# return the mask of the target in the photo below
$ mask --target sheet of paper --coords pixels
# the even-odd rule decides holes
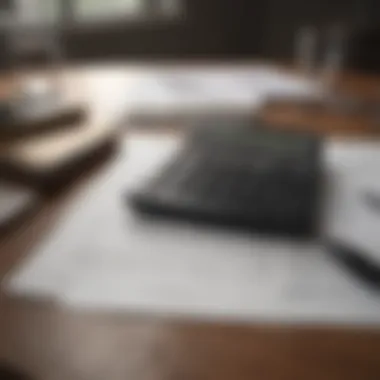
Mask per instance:
[[[6,285],[8,290],[19,294],[50,297],[65,307],[106,311],[145,312],[151,314],[254,322],[259,320],[298,323],[352,323],[361,325],[380,324],[380,298],[363,287],[359,281],[329,257],[317,243],[306,243],[267,239],[244,233],[227,233],[216,229],[199,227],[191,224],[152,220],[139,217],[129,210],[125,198],[127,192],[139,186],[179,148],[175,140],[164,139],[158,144],[156,138],[145,138],[128,143],[112,170],[92,186],[91,192],[77,202],[63,219],[60,227],[10,279]],[[368,144],[347,147],[343,144],[332,144],[326,148],[326,164],[329,170],[340,173],[346,173],[346,160],[361,163],[364,155],[357,154],[360,149],[368,150]],[[338,179],[336,184],[338,193],[341,185]],[[374,146],[373,154],[378,153]]]
[[[132,113],[137,112],[151,113],[158,112],[172,113],[182,110],[203,110],[221,107],[234,108],[247,108],[251,110],[261,105],[267,97],[273,95],[303,96],[321,94],[323,90],[320,84],[292,74],[286,74],[274,68],[258,67],[251,69],[190,69],[165,70],[148,73],[143,77],[135,87],[134,94],[130,101]]]
[[[350,246],[354,247],[363,253],[365,257],[375,261],[380,267],[380,210],[375,210],[367,199],[369,194],[380,198],[380,144],[376,142],[351,142],[337,143],[328,150],[330,177],[334,183],[331,189],[328,207],[330,211],[326,225],[330,236],[336,238]]]

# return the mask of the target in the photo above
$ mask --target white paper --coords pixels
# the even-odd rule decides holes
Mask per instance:
[[[114,168],[93,187],[92,194],[78,200],[62,222],[61,226],[41,248],[14,273],[7,285],[8,290],[17,294],[49,297],[66,307],[93,310],[140,312],[200,318],[254,321],[340,323],[351,323],[363,325],[380,323],[380,298],[363,287],[358,280],[330,258],[317,243],[297,243],[284,240],[269,240],[245,233],[227,233],[223,230],[194,226],[190,224],[151,220],[136,216],[127,206],[125,196],[127,191],[140,185],[178,149],[178,144],[172,139],[143,138],[129,142]],[[351,158],[357,163],[362,162],[362,155],[354,156],[364,145],[352,146],[333,144],[326,149],[326,163],[330,170],[345,173],[347,169],[343,164]]]
[[[359,250],[364,258],[372,260],[380,265],[380,214],[371,208],[366,199],[366,194],[380,195],[380,144],[376,142],[368,142],[353,141],[349,142],[337,143],[328,150],[330,180],[334,182],[327,207],[330,211],[326,225],[330,236],[344,242],[348,246]]]
[[[218,109],[245,109],[251,111],[262,104],[270,96],[310,96],[321,95],[323,91],[321,85],[315,82],[296,75],[286,74],[274,68],[261,67],[250,69],[191,69],[163,70],[145,74],[135,87],[130,103],[131,114],[142,113],[147,115],[161,113],[167,115],[184,111],[202,111]]]

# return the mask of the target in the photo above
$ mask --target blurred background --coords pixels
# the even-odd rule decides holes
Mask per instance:
[[[305,2],[301,0],[215,0],[211,1],[197,0],[112,0],[108,1],[88,0],[22,0],[17,2],[1,1],[1,8],[5,9],[15,7],[19,28],[36,29],[50,25],[58,27],[64,52],[67,59],[77,61],[123,59],[169,59],[260,58],[271,58],[283,60],[291,60],[294,54],[294,39],[299,29],[306,26],[312,26],[320,31],[324,31],[333,25],[339,24],[344,29],[346,38],[350,41],[350,48],[346,60],[350,67],[363,67],[373,70],[379,66],[379,51],[373,51],[379,42],[378,21],[380,17],[380,3],[376,0],[362,0]]]

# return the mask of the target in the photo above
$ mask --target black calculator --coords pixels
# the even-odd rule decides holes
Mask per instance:
[[[209,120],[196,126],[188,136],[184,147],[170,163],[155,176],[144,188],[133,194],[128,195],[129,202],[137,212],[162,217],[167,217],[236,228],[242,228],[259,232],[303,236],[314,235],[317,229],[321,174],[321,138],[315,135],[278,130],[260,121],[247,121]]]

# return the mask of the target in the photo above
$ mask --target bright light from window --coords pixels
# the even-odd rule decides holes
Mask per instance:
[[[80,19],[88,19],[111,18],[119,15],[122,16],[130,16],[134,17],[140,15],[144,12],[145,8],[145,2],[140,0],[75,0],[74,3],[74,15]]]
[[[31,24],[38,24],[46,22],[48,23],[55,22],[59,17],[59,0],[16,0],[16,5],[18,21],[22,23]]]
[[[103,20],[110,20],[122,17],[133,19],[147,18],[151,17],[172,17],[178,14],[180,5],[182,0],[70,0],[70,3],[66,0],[16,0],[18,7],[17,16],[20,22],[29,24],[45,22],[58,22],[60,16],[60,12],[65,6],[70,8],[68,14],[72,14],[76,21],[81,22]]]
[[[74,14],[78,20],[82,20],[111,19],[118,16],[123,17],[138,18],[145,15],[149,15],[152,11],[156,16],[160,15],[164,17],[171,17],[178,14],[181,0],[73,0],[74,7]]]

